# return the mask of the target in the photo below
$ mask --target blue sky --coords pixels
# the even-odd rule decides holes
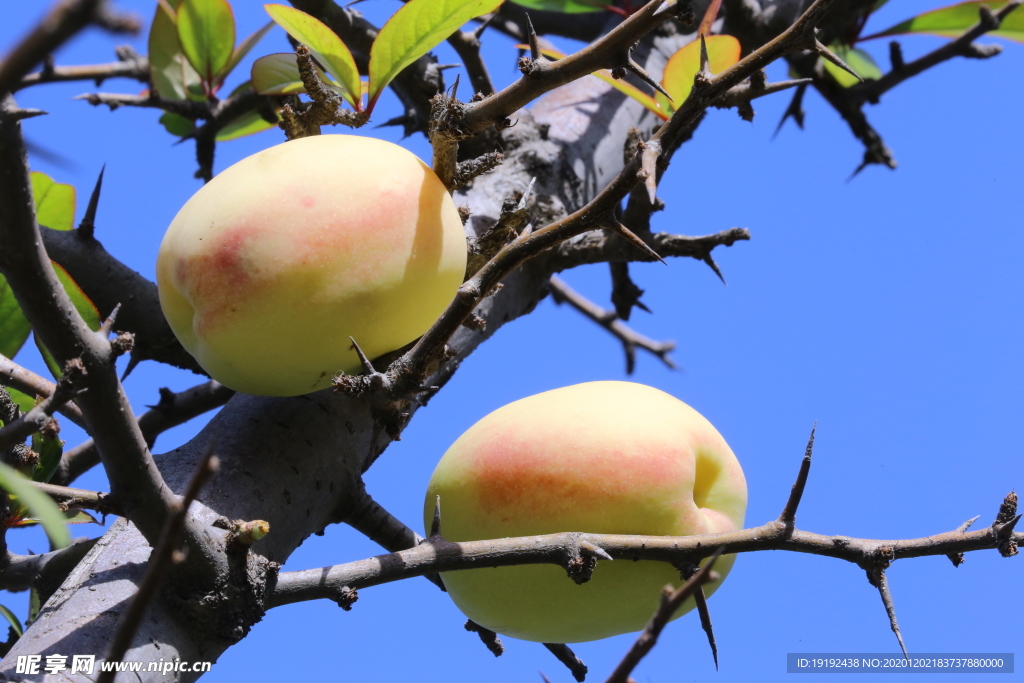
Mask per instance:
[[[652,338],[677,340],[677,372],[641,355],[634,380],[661,388],[694,406],[719,428],[743,464],[751,493],[746,523],[754,526],[777,516],[789,492],[811,425],[818,420],[815,461],[797,525],[814,532],[873,538],[911,538],[949,530],[976,514],[989,524],[1006,492],[1024,487],[1024,363],[1021,359],[1024,233],[1017,200],[1024,171],[1020,84],[1024,46],[1002,41],[1006,53],[990,61],[956,60],[896,88],[867,113],[901,163],[896,172],[873,166],[848,182],[863,152],[834,111],[809,92],[805,132],[789,123],[774,141],[771,135],[790,98],[784,95],[758,100],[753,125],[729,111],[713,111],[676,157],[660,188],[668,208],[655,216],[654,229],[699,235],[737,226],[750,227],[754,239],[714,253],[729,284],[724,287],[707,267],[691,259],[632,268],[653,315],[637,312],[631,324]],[[353,680],[494,681],[571,681],[570,674],[539,645],[506,639],[507,654],[497,660],[461,627],[464,619],[444,595],[420,579],[364,590],[351,613],[325,601],[274,609],[243,643],[228,651],[206,680],[225,681],[340,675]],[[876,592],[857,567],[835,560],[775,552],[744,555],[710,604],[722,664],[717,674],[695,614],[673,623],[634,675],[638,683],[783,679],[787,652],[894,652],[898,649]],[[577,313],[545,300],[531,316],[508,325],[476,353],[367,474],[367,486],[378,502],[417,527],[426,483],[439,456],[469,425],[503,404],[547,389],[597,379],[625,379],[619,344]],[[33,158],[33,167],[79,187],[79,216],[101,164],[108,164],[96,234],[115,255],[151,279],[162,231],[197,187],[192,146],[180,145],[157,124],[158,111],[94,108],[69,98],[95,89],[85,82],[29,89],[18,103],[52,112],[24,124],[29,139],[71,160],[70,168]],[[943,557],[900,561],[887,572],[904,636],[911,652],[1011,652],[1024,641],[1024,619],[1017,603],[1006,604],[1022,578],[1021,558],[1007,560],[990,551],[971,554],[957,570]],[[285,569],[299,569],[361,559],[380,549],[345,526],[306,540]],[[156,402],[158,386],[181,390],[197,381],[190,374],[146,363],[125,382],[137,412]],[[59,65],[107,62],[122,39],[90,30],[57,54]],[[634,638],[627,635],[574,648],[592,669],[588,680],[602,681]],[[487,54],[495,80],[507,84],[517,75],[511,41],[487,33]],[[271,132],[217,146],[217,170],[283,139]],[[608,268],[595,266],[564,274],[571,285],[607,307]],[[41,7],[27,3],[6,7],[0,34],[1,52],[37,18]],[[942,3],[938,0],[888,2],[869,28],[877,30]],[[240,35],[247,35],[267,19],[257,3],[235,2]],[[155,450],[166,451],[189,439],[202,424],[198,421],[161,435]],[[357,7],[378,23],[399,6],[393,0],[368,0]],[[11,532],[12,550],[46,549],[37,532]],[[922,37],[902,41],[908,60],[942,43],[941,39]],[[287,50],[282,31],[275,28],[253,54]],[[138,83],[108,80],[102,91],[135,93]],[[26,595],[2,595],[2,601],[24,617]],[[401,143],[423,157],[430,156],[422,135]],[[93,472],[78,485],[103,489],[103,476]],[[120,2],[149,18],[152,2]],[[885,40],[865,46],[887,65]],[[46,372],[28,347],[17,360]],[[63,435],[71,447],[82,434],[65,421]],[[374,116],[382,122],[394,114],[393,97]],[[398,141],[394,128],[368,132]],[[457,61],[444,46],[441,62]]]

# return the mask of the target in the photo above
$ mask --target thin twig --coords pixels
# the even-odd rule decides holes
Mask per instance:
[[[182,551],[178,549],[191,503],[195,500],[204,484],[217,470],[219,463],[211,448],[202,459],[192,477],[181,501],[176,501],[175,506],[150,556],[147,568],[134,598],[124,613],[108,652],[106,661],[123,661],[147,608],[173,565],[180,564],[184,559]],[[112,669],[100,673],[96,683],[113,683],[116,674]]]
[[[606,310],[595,304],[571,288],[567,283],[557,276],[551,276],[549,284],[556,303],[566,303],[605,329],[618,339],[622,345],[626,356],[626,372],[631,375],[635,369],[636,349],[642,349],[656,356],[671,369],[675,369],[676,365],[668,355],[677,345],[672,341],[658,342],[640,334],[624,323],[614,311]]]
[[[0,354],[0,385],[9,386],[29,395],[44,398],[51,397],[56,388],[56,384],[26,369]],[[80,427],[85,428],[84,419],[78,406],[72,403],[63,403],[56,410]]]
[[[713,571],[713,567],[721,552],[719,551],[710,557],[706,564],[677,589],[673,591],[670,585],[665,587],[660,604],[644,630],[610,676],[606,679],[606,683],[627,683],[630,674],[639,662],[647,655],[657,642],[658,638],[672,616],[693,593],[706,582],[713,580],[718,576]]]
[[[790,496],[778,520],[782,524],[788,527],[793,527],[797,510],[804,491],[809,473],[816,429],[816,421],[811,432],[797,478],[792,488]]]
[[[81,30],[92,23],[103,24],[108,28],[118,27],[130,33],[137,33],[140,28],[138,21],[126,21],[119,24],[104,19],[110,16],[110,10],[106,8],[107,0],[64,0],[55,5],[44,19],[40,21],[28,35],[6,55],[0,66],[0,98],[14,90],[29,71]]]
[[[82,81],[93,81],[98,85],[108,78],[128,78],[144,83],[148,81],[150,74],[148,60],[145,56],[133,55],[131,58],[105,64],[90,65],[56,66],[46,70],[26,75],[17,86],[18,90],[36,85],[59,82]]]
[[[544,643],[544,646],[563,664],[567,667],[574,678],[579,683],[583,683],[588,672],[588,668],[585,664],[572,650],[568,645],[559,643]]]
[[[496,633],[479,625],[471,620],[467,620],[464,626],[465,630],[477,633],[481,641],[495,657],[501,656],[505,651],[504,646]]]
[[[64,365],[64,371],[53,392],[28,412],[9,424],[0,429],[0,453],[36,432],[47,428],[56,431],[56,423],[52,419],[53,413],[74,398],[75,394],[84,374],[84,369],[79,359],[73,359]]]

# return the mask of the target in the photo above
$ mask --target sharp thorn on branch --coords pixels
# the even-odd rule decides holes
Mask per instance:
[[[792,527],[795,521],[795,516],[805,488],[809,473],[816,430],[816,421],[815,421],[805,450],[805,454],[796,480],[791,490],[790,496],[780,516],[778,521],[787,527]]]
[[[719,668],[719,663],[717,646],[706,598],[703,586],[699,586],[695,591],[693,595],[697,608],[702,628],[706,633],[717,672]]]
[[[808,86],[805,84],[800,84],[796,89],[790,103],[779,122],[773,135],[773,139],[778,135],[787,119],[792,118],[800,130],[803,130],[805,113],[802,106],[802,101]]]
[[[535,30],[529,15],[528,12],[524,12],[525,19],[527,27],[527,31],[528,43],[530,47],[531,59],[534,61],[538,61],[542,56],[540,48],[538,36]]]
[[[909,657],[897,620],[894,604],[884,569],[878,569],[876,570],[869,570],[869,578],[878,589],[890,623],[890,627],[896,636],[902,652],[908,661]]]
[[[133,349],[129,356],[127,364],[120,378],[122,384],[131,373],[139,364],[143,359],[137,351]]]
[[[722,272],[713,258],[710,250],[701,260],[707,264],[719,278],[723,285],[727,285],[727,283]]]
[[[78,227],[78,234],[86,238],[93,238],[95,227],[95,221],[105,170],[105,163],[102,167],[93,190],[84,216]]]
[[[709,59],[704,32],[700,36],[700,55],[699,72],[707,78],[711,78],[711,74],[709,64]]]
[[[667,266],[667,262],[649,245],[638,236],[621,223],[614,217],[610,217],[608,223],[613,231],[617,233],[646,254],[651,259],[659,261]]]
[[[864,79],[844,61],[816,38],[814,39],[814,51],[832,63],[856,78],[863,83]]]
[[[474,29],[472,33],[474,37],[478,40],[480,39],[484,32],[493,21],[497,15],[493,13],[486,17],[479,26]]]
[[[674,101],[668,91],[656,80],[649,75],[644,68],[634,61],[631,56],[627,58],[625,66],[626,69],[641,79],[645,83],[659,92],[671,101]]]
[[[434,511],[429,532],[429,538],[438,538],[441,534],[441,496],[437,494],[435,502]]]
[[[100,326],[98,332],[104,340],[107,338],[113,329],[118,313],[120,312],[121,304],[117,303],[113,309]]]
[[[354,350],[359,358],[361,364],[364,370],[367,375],[372,375],[376,372],[374,367],[354,338],[350,336],[351,345],[350,348]]]

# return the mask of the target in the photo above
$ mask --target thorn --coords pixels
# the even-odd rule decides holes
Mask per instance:
[[[27,108],[19,108],[5,114],[5,117],[12,122],[15,122],[48,114],[48,112],[43,110]]]
[[[655,89],[666,97],[671,101],[675,101],[664,87],[654,79],[638,64],[630,56],[626,63],[626,69],[634,74],[647,84]]]
[[[612,216],[610,219],[611,229],[621,235],[651,258],[667,265],[666,261],[651,247],[634,233]]]
[[[143,359],[138,355],[134,349],[129,356],[129,358],[125,370],[120,379],[122,384],[131,373],[139,364]]]
[[[707,78],[711,76],[709,65],[709,57],[708,55],[705,37],[701,32],[700,37],[701,50],[700,51],[700,67],[699,72]]]
[[[719,267],[713,258],[709,251],[701,260],[707,264],[714,272],[719,278],[724,285],[728,285]]]
[[[878,588],[889,619],[891,629],[896,636],[902,651],[906,659],[909,660],[909,658],[901,632],[898,625],[894,605],[884,570],[878,569],[874,574],[874,580],[872,581]],[[869,572],[869,580],[871,577],[872,572]]]
[[[525,210],[526,208],[527,201],[532,191],[536,181],[536,177],[531,177],[530,183],[527,188],[522,197],[517,205],[516,210],[519,211]]]
[[[537,673],[539,673],[544,683],[551,683],[550,679],[542,672],[544,671],[540,671]]]
[[[355,340],[355,339],[350,336],[351,345],[350,348],[355,350],[363,367],[365,373],[369,375],[374,375],[375,370],[372,364],[361,349]]]
[[[111,332],[114,324],[121,307],[121,303],[118,303],[101,325],[98,332],[105,340]]]
[[[92,193],[84,216],[78,227],[78,233],[84,237],[89,239],[93,238],[95,226],[95,220],[105,169],[105,163],[100,172]]]
[[[528,12],[524,12],[527,27],[528,41],[530,48],[531,58],[534,62],[538,60],[542,57],[540,50],[539,41]]]
[[[497,16],[497,13],[492,13],[472,32],[474,37],[479,40],[486,29]]]
[[[656,140],[651,140],[646,143],[641,154],[641,169],[646,175],[644,181],[651,207],[656,205],[657,175],[657,161],[662,151],[660,141]]]
[[[429,534],[429,538],[433,538],[440,537],[441,531],[441,499],[439,494],[436,497],[433,517]]]
[[[583,541],[579,544],[581,549],[598,558],[604,560],[612,561],[614,558],[603,549],[588,541]]]
[[[1009,538],[1012,534],[1016,525],[1024,514],[1018,514],[1013,518],[1004,524],[1000,525],[996,528],[996,534],[1001,538]]]
[[[583,663],[567,645],[559,643],[544,643],[544,646],[561,662],[569,669],[575,680],[579,683],[583,683],[587,674],[588,670],[587,666]]]
[[[462,66],[461,64],[455,63],[449,64],[440,64],[435,67],[438,71],[442,71]]]
[[[857,78],[860,82],[864,82],[864,79],[838,56],[816,38],[814,39],[814,51],[835,65]]]
[[[956,568],[965,562],[965,555],[961,552],[956,553],[950,553],[946,555]],[[958,527],[956,531],[963,533],[967,531],[980,517],[980,515],[967,520]]]
[[[780,516],[778,521],[788,527],[793,526],[797,509],[802,497],[806,484],[809,472],[816,430],[816,421],[815,421],[805,450],[805,454],[796,480],[791,490],[790,496]]]
[[[495,632],[485,628],[476,623],[468,619],[464,626],[465,630],[477,633],[481,641],[495,657],[501,656],[504,652],[504,647],[500,639]]]
[[[792,118],[800,130],[804,130],[804,119],[805,113],[802,107],[802,101],[808,86],[804,84],[798,86],[790,103],[783,115],[773,135],[773,139],[778,135],[787,119]]]
[[[719,667],[718,653],[711,620],[704,591],[703,586],[699,586],[695,591],[693,595],[698,611],[702,628],[707,635],[709,644],[711,648],[715,665],[717,671]]]

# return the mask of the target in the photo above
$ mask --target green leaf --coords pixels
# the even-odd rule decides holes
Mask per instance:
[[[879,80],[882,76],[882,72],[873,59],[868,53],[860,49],[847,46],[837,42],[828,47],[859,75],[865,80]],[[847,88],[861,82],[855,77],[830,61],[822,59],[824,68],[842,87]]]
[[[18,406],[22,413],[26,413],[36,406],[36,398],[11,387],[2,387],[0,390],[6,391],[11,398]],[[2,425],[2,421],[0,421],[0,425]]]
[[[219,131],[216,137],[216,141],[223,142],[262,132],[276,127],[277,124],[266,121],[258,111],[251,110],[226,125]]]
[[[0,604],[0,613],[9,623],[18,638],[22,636],[24,631],[21,622],[13,613],[10,609]]]
[[[314,58],[342,85],[342,94],[345,100],[359,112],[362,108],[360,77],[352,54],[337,35],[328,27],[317,19],[299,10],[282,5],[268,4],[263,7],[274,21],[283,28],[292,38],[308,47]]]
[[[14,358],[27,339],[31,329],[30,325],[4,276],[0,274],[0,353],[8,358]]]
[[[228,63],[218,76],[219,83],[223,81],[255,46],[269,31],[274,26],[273,22],[268,22],[266,25],[256,31],[236,46]]]
[[[369,110],[373,107],[384,88],[406,67],[428,52],[473,18],[497,9],[502,0],[410,0],[385,23],[371,47],[369,67]]]
[[[984,4],[994,11],[998,11],[1007,4],[1007,0],[988,0],[984,2],[973,1],[961,3],[930,11],[909,19],[881,32],[859,39],[864,40],[899,34],[924,33],[948,37],[956,37],[979,22],[979,6]],[[999,28],[986,34],[1024,43],[1024,7],[1019,7],[1004,18]]]
[[[182,50],[189,62],[208,85],[212,88],[218,76],[231,60],[235,42],[235,23],[232,9],[227,0],[182,0],[177,11],[177,31]]]
[[[304,93],[305,89],[300,77],[294,53],[276,53],[259,58],[255,61],[251,70],[251,79],[252,87],[260,94],[274,94],[278,95]],[[318,74],[324,83],[341,92],[324,72],[317,67]]]
[[[655,93],[655,98],[660,107],[666,112],[670,113],[676,110],[686,99],[692,90],[694,79],[700,68],[700,39],[689,43],[672,55],[665,67],[661,84],[672,97],[671,103],[662,93]],[[728,69],[739,61],[741,50],[739,42],[735,37],[727,35],[711,35],[705,37],[709,68],[713,74],[718,74]]]
[[[38,224],[57,230],[67,231],[73,228],[75,216],[76,198],[75,188],[71,185],[58,183],[42,172],[34,171],[30,174]]]
[[[66,547],[70,542],[70,535],[64,522],[65,518],[63,513],[58,507],[55,502],[36,488],[27,480],[6,464],[0,463],[0,486],[25,506],[34,519],[39,520],[52,544],[56,548]]]
[[[534,10],[550,11],[554,12],[572,14],[604,11],[612,4],[609,2],[603,2],[584,0],[510,0],[515,4]]]
[[[190,90],[198,87],[202,79],[183,54],[178,36],[176,8],[181,0],[160,0],[151,27],[148,39],[148,57],[153,85],[158,94],[164,98],[178,100],[190,99]]]
[[[77,510],[73,509],[67,511],[65,514],[65,524],[81,524],[92,523],[98,525],[102,523],[94,516],[90,513],[84,510]]]
[[[49,438],[36,431],[32,436],[31,449],[40,455],[39,462],[33,467],[31,480],[44,483],[48,482],[59,465],[63,452],[64,442],[58,438]]]
[[[173,112],[166,112],[160,117],[159,121],[169,133],[178,137],[185,137],[191,135],[195,129],[195,123],[189,119]]]
[[[30,624],[34,622],[38,615],[42,606],[39,593],[36,588],[31,588],[29,595],[29,604],[28,617],[26,623]]]

